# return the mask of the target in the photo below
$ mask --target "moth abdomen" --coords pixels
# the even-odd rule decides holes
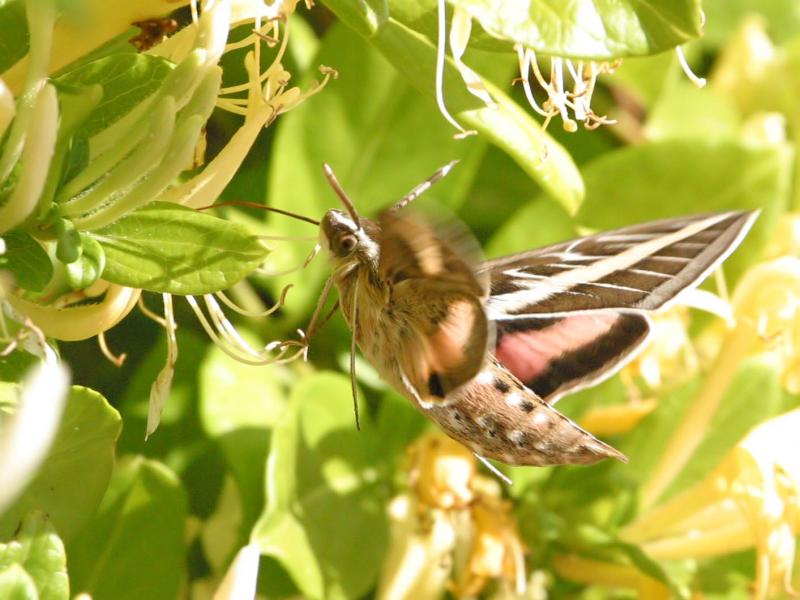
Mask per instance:
[[[426,411],[449,435],[483,457],[495,459],[509,464],[542,466],[564,464],[592,464],[606,458],[616,458],[625,462],[625,457],[615,449],[594,437],[522,385],[515,377],[492,358],[475,378],[448,396],[446,405],[434,406]]]

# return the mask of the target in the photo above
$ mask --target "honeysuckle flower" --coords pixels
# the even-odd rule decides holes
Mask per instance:
[[[688,377],[697,371],[699,365],[688,334],[689,312],[686,306],[677,305],[673,308],[653,315],[651,319],[651,335],[646,348],[625,368],[629,373],[639,375],[650,389],[654,389],[678,375]]]
[[[289,110],[323,89],[330,79],[338,76],[333,69],[321,65],[322,81],[305,91],[288,85],[292,75],[284,69],[282,62],[289,39],[289,17],[298,0],[278,1],[266,6],[262,2],[241,0],[233,3],[231,27],[252,23],[253,33],[238,42],[226,45],[225,52],[252,46],[243,60],[249,81],[220,89],[217,104],[219,108],[244,116],[244,122],[225,146],[203,170],[191,179],[164,192],[158,199],[200,209],[213,204],[230,181],[248,153],[261,129],[272,123],[277,116]],[[265,38],[279,48],[269,66],[262,66],[262,42]],[[174,37],[189,35],[182,32]],[[159,52],[158,45],[152,52]],[[172,48],[167,48],[172,56]]]
[[[59,50],[44,57],[45,73],[54,73],[97,48],[106,42],[130,29],[132,23],[164,15],[188,4],[190,0],[138,0],[134,2],[115,3],[104,0],[82,0],[79,11],[73,12],[67,2],[65,18],[58,21],[52,32],[52,45]],[[29,76],[34,57],[30,54],[3,73],[3,78],[11,90],[18,93]],[[41,6],[48,3],[40,2]]]
[[[111,328],[121,321],[136,305],[141,294],[141,290],[113,284],[100,280],[94,286],[61,297],[58,302],[47,305],[25,299],[12,293],[8,294],[6,301],[15,311],[31,320],[36,327],[48,337],[66,341],[77,341],[91,338]],[[97,302],[92,303],[85,302],[96,298]]]
[[[455,547],[456,533],[453,519],[442,509],[429,509],[423,512],[417,498],[407,493],[395,497],[388,506],[390,525],[390,548],[385,558],[376,596],[380,600],[404,600],[408,598],[418,598],[422,600],[434,600],[444,596],[452,567],[452,554]]]
[[[453,590],[456,597],[469,597],[476,596],[490,580],[500,580],[501,586],[518,595],[524,594],[526,587],[526,580],[524,554],[525,550],[519,536],[515,521],[510,516],[511,503],[502,500],[495,484],[494,489],[486,485],[470,508],[470,516],[472,528],[468,554],[462,571]]]
[[[738,105],[746,109],[753,105],[755,100],[764,94],[762,83],[767,76],[778,57],[778,52],[766,32],[766,21],[762,16],[753,13],[746,16],[736,32],[727,43],[715,64],[711,77],[711,88],[735,100]]]
[[[590,131],[602,125],[615,124],[615,120],[595,113],[590,104],[598,78],[602,74],[613,73],[621,63],[621,59],[610,61],[595,61],[556,56],[549,56],[549,73],[543,74],[534,49],[517,43],[515,49],[518,60],[520,77],[528,103],[535,112],[544,117],[543,128],[547,128],[553,117],[560,117],[565,131],[576,132],[580,123]],[[463,7],[455,5],[448,38],[446,18],[446,0],[437,0],[438,27],[435,87],[438,108],[445,119],[459,131],[455,138],[462,138],[477,133],[464,129],[447,110],[443,91],[446,48],[448,40],[453,60],[469,92],[478,98],[488,107],[494,107],[495,103],[478,74],[468,67],[462,60],[471,32],[472,15]],[[681,47],[677,45],[675,49],[680,66],[692,83],[699,87],[705,86],[706,80],[695,75],[689,66]],[[532,72],[534,85],[546,94],[547,99],[540,105],[535,98],[531,80]]]
[[[436,432],[423,437],[409,449],[409,490],[390,501],[391,543],[390,550],[385,560],[378,592],[379,599],[440,598],[448,589],[458,598],[475,596],[492,580],[500,581],[500,587],[519,595],[526,591],[524,548],[510,513],[511,504],[503,500],[497,482],[477,474],[475,457],[469,450],[440,433]]]
[[[476,466],[474,456],[467,448],[448,437],[437,433],[424,436],[409,448],[408,454],[411,465],[409,472],[409,482],[421,504],[434,508],[446,509],[465,508],[475,497],[470,485],[476,475]]]
[[[605,124],[613,124],[617,121],[595,114],[590,105],[598,76],[603,73],[611,73],[620,65],[619,60],[614,63],[564,59],[559,57],[549,57],[550,71],[548,78],[542,74],[534,50],[517,44],[516,49],[518,56],[520,75],[526,97],[531,107],[539,114],[546,118],[542,127],[546,127],[554,116],[561,116],[563,129],[568,132],[575,132],[578,128],[578,121],[583,122],[585,129],[594,129]],[[535,81],[547,95],[547,99],[541,106],[536,102],[530,83],[530,72],[534,73]],[[572,81],[571,90],[568,82],[570,77]]]
[[[288,20],[298,0],[279,0],[269,4],[256,0],[204,0],[201,12],[192,0],[193,23],[147,50],[175,62],[178,76],[167,78],[162,87],[124,117],[90,138],[90,164],[60,188],[55,198],[59,216],[78,231],[94,231],[157,199],[197,208],[212,204],[237,171],[261,129],[323,87],[335,72],[322,66],[322,82],[305,91],[289,85],[291,74],[281,65],[289,39]],[[56,139],[58,108],[54,87],[47,83],[47,69],[52,67],[51,48],[74,23],[57,21],[54,2],[26,2],[31,33],[30,58],[18,65],[27,69],[22,94],[16,106],[6,85],[0,82],[0,129],[10,128],[0,161],[0,182],[21,161],[18,181],[8,201],[0,209],[0,231],[11,229],[33,213],[45,184]],[[163,296],[164,316],[152,314],[141,301],[141,291],[98,280],[92,287],[56,296],[62,289],[37,296],[25,295],[9,285],[3,301],[20,319],[51,338],[72,341],[98,336],[104,353],[117,364],[122,364],[106,347],[103,335],[137,305],[167,331],[167,361],[151,390],[147,435],[154,431],[170,388],[177,350],[171,295]],[[228,354],[250,365],[295,359],[296,346],[275,341],[257,349],[247,342],[225,315],[217,300],[236,311],[246,313],[221,293],[186,299],[213,340]],[[177,176],[196,161],[197,146],[203,144],[201,129],[215,106],[244,116],[244,122],[225,147],[192,179],[181,183]],[[221,69],[218,64],[224,53],[243,50],[248,81],[220,89]],[[121,10],[128,22],[159,16],[177,6],[148,1],[136,14]],[[252,28],[252,34],[235,43],[227,44],[228,30],[241,26]],[[277,49],[264,67],[264,43]],[[268,314],[284,303],[285,289],[276,306],[261,313]],[[98,44],[105,38],[93,37],[87,44]],[[105,15],[106,9],[98,6],[96,15]],[[120,25],[110,18],[112,28]]]
[[[785,144],[787,140],[786,125],[786,118],[783,114],[774,112],[760,112],[749,116],[742,125],[740,136],[742,140],[749,144],[757,146],[766,146],[779,147]]]
[[[642,572],[632,565],[612,563],[571,554],[554,556],[553,567],[560,576],[579,583],[614,588],[630,589],[636,592],[636,597],[642,600],[667,600],[673,597],[670,591],[665,585]]]
[[[782,215],[771,238],[765,253],[768,257],[773,258],[784,256],[789,256],[800,257],[800,213],[793,212]]]
[[[657,400],[652,399],[635,399],[628,403],[605,406],[592,407],[582,416],[579,423],[581,427],[599,437],[619,435],[629,432],[643,419],[657,407]]]
[[[626,541],[639,544],[653,558],[667,560],[714,557],[754,547],[757,554],[756,568],[757,575],[753,593],[755,598],[761,599],[780,591],[791,593],[791,576],[795,557],[796,537],[800,532],[800,454],[797,447],[797,433],[800,429],[800,408],[757,425],[729,452],[718,466],[701,482],[665,503],[646,512],[623,530],[622,536]]]
[[[782,380],[787,390],[794,394],[800,393],[800,258],[792,256],[784,256],[757,266],[747,273],[737,287],[733,300],[734,308],[741,320],[748,320],[757,335],[756,346],[776,352],[782,370]]]
[[[800,257],[784,256],[755,266],[745,273],[734,291],[732,305],[736,326],[725,334],[718,353],[694,401],[669,441],[661,459],[642,490],[642,504],[646,507],[653,504],[683,467],[702,439],[710,421],[741,363],[749,354],[769,352],[781,372],[784,386],[795,394],[800,388],[798,369],[800,362]]]

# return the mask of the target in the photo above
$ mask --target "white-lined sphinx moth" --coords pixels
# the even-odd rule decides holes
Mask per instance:
[[[320,242],[334,268],[309,328],[310,336],[331,287],[339,291],[339,304],[357,345],[383,378],[451,436],[481,456],[516,465],[591,464],[607,457],[626,458],[554,409],[552,405],[561,395],[595,383],[613,374],[640,350],[649,333],[648,312],[667,306],[683,291],[695,286],[736,248],[758,215],[753,212],[726,212],[663,220],[602,233],[482,263],[474,240],[457,227],[435,228],[401,209],[451,169],[450,163],[373,221],[359,216],[328,166],[325,173],[347,210],[328,210],[320,224]]]

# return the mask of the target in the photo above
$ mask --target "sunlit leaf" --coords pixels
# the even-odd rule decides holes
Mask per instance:
[[[549,0],[533,0],[525,5],[525,10],[520,10],[520,4],[507,0],[451,0],[451,3],[466,10],[476,18],[487,32],[496,37],[526,46],[542,53],[564,57],[588,58],[601,60],[630,56],[654,54],[672,48],[700,35],[702,18],[700,0],[621,0],[581,0],[577,2],[566,3]]]
[[[200,391],[200,416],[204,431],[218,443],[236,480],[244,510],[244,528],[251,527],[262,509],[264,500],[264,473],[267,454],[270,442],[271,430],[282,415],[286,405],[286,395],[281,380],[289,374],[281,367],[256,367],[236,362],[216,348],[206,356],[199,369]]]
[[[266,492],[267,506],[252,535],[263,553],[276,558],[290,574],[305,596],[311,598],[351,598],[361,596],[375,583],[387,540],[386,521],[380,485],[376,480],[375,457],[370,454],[368,440],[364,440],[371,425],[362,421],[363,432],[359,435],[353,424],[349,382],[345,376],[321,373],[304,378],[293,388],[288,411],[274,430],[267,470]]]
[[[93,233],[105,252],[106,265],[103,277],[111,282],[152,291],[179,294],[203,294],[221,290],[229,287],[256,269],[268,255],[268,250],[241,226],[205,213],[166,203],[152,203]]]

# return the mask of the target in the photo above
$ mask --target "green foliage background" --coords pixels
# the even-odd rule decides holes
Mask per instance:
[[[266,128],[221,199],[261,202],[317,218],[337,203],[319,168],[328,161],[363,214],[373,215],[453,158],[461,163],[420,201],[449,207],[476,234],[490,257],[574,237],[586,228],[603,229],[674,215],[736,209],[763,211],[750,236],[725,265],[729,285],[760,259],[780,215],[800,207],[794,142],[800,133],[800,10],[792,0],[748,1],[705,0],[706,34],[686,48],[701,74],[710,73],[746,13],[757,9],[785,57],[785,66],[751,89],[725,94],[692,88],[669,49],[698,35],[695,2],[593,2],[615,27],[600,47],[577,34],[537,38],[536,51],[588,58],[627,58],[617,73],[604,79],[594,101],[596,112],[615,111],[616,99],[625,98],[642,113],[592,132],[564,133],[556,120],[545,133],[530,115],[520,88],[509,87],[517,66],[511,47],[477,31],[465,58],[497,92],[500,108],[493,114],[468,95],[449,64],[444,95],[451,112],[480,135],[458,141],[434,105],[435,3],[398,0],[387,3],[326,0],[321,7],[294,15],[286,66],[304,89],[319,77],[318,64],[333,66],[340,74],[325,90]],[[184,303],[177,301],[180,356],[159,431],[144,441],[149,389],[164,363],[165,343],[160,328],[136,311],[107,334],[110,347],[129,356],[121,369],[104,360],[94,341],[58,344],[74,382],[57,440],[37,478],[0,521],[0,597],[59,598],[86,590],[95,598],[176,598],[219,578],[238,549],[252,539],[263,551],[258,591],[268,598],[371,598],[389,541],[385,505],[401,486],[401,461],[406,446],[431,424],[359,361],[363,422],[360,434],[354,428],[347,368],[350,334],[338,316],[314,339],[310,363],[253,368],[232,361],[209,341]],[[631,458],[629,465],[604,463],[591,468],[505,468],[515,483],[507,491],[529,553],[529,567],[546,570],[554,553],[583,552],[609,561],[638,564],[678,592],[701,587],[706,598],[746,598],[755,563],[752,550],[715,560],[660,564],[616,540],[615,532],[630,519],[638,489],[661,456],[665,443],[693,398],[703,375],[669,383],[657,410],[628,435],[609,441]],[[264,254],[247,233],[315,237],[314,226],[252,211],[225,209],[228,222],[172,206],[150,205],[92,233],[104,253],[106,280],[158,292],[198,294],[228,287],[262,263]],[[752,426],[798,405],[798,398],[782,390],[774,365],[755,359],[743,364],[698,450],[665,495],[670,496],[702,479]],[[57,76],[60,91],[101,83],[106,93],[75,136],[86,140],[157,89],[173,66],[134,54],[132,48]],[[273,302],[285,284],[295,283],[286,305],[270,319],[240,319],[237,326],[255,339],[285,339],[307,323],[327,270],[320,257],[301,273],[272,277],[254,274],[239,292]],[[4,238],[27,262],[5,267],[28,278],[18,283],[29,290],[42,289],[49,279],[50,259],[21,234]],[[763,110],[782,112],[789,123],[788,143],[756,143],[741,134],[747,117]],[[624,401],[626,390],[617,378],[562,401],[559,408],[576,418],[588,407]],[[20,1],[0,3],[1,69],[13,63]],[[303,261],[314,242],[278,243],[266,261],[276,271]],[[218,110],[206,126],[211,155],[235,132],[239,119]],[[552,597],[621,597],[625,593],[594,590],[555,578]],[[16,382],[31,360],[18,352],[0,360],[2,379]],[[670,28],[634,15],[659,4],[675,18]],[[497,15],[514,13],[505,1],[457,1]],[[566,9],[554,2],[533,2],[540,11],[519,18],[536,22]],[[241,55],[223,58],[224,79],[241,79]],[[63,168],[80,170],[86,163],[75,143]],[[550,135],[562,145],[541,162],[541,142]],[[13,403],[13,386],[4,383],[1,397]],[[145,302],[157,308],[160,296],[151,293]]]

